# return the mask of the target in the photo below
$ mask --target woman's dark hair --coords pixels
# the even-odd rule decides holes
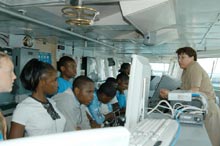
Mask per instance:
[[[109,97],[113,98],[116,94],[116,90],[117,90],[114,86],[113,87],[111,83],[106,83],[106,82],[102,84],[101,85],[97,91],[97,93],[102,93]]]
[[[124,63],[122,64],[121,65],[121,69],[120,67],[119,72],[124,73],[125,73],[125,72],[130,66],[130,64],[128,63]]]
[[[176,51],[177,55],[186,54],[190,57],[194,56],[192,57],[194,57],[194,61],[197,61],[197,54],[195,50],[193,48],[189,47],[182,47],[184,48],[180,48]]]
[[[77,88],[82,89],[85,84],[89,82],[94,83],[94,81],[88,77],[86,76],[80,75],[82,76],[78,76],[78,77],[74,79],[73,84],[73,89],[77,87]]]
[[[50,73],[48,72],[56,71],[53,66],[47,63],[42,62],[37,59],[31,59],[31,60],[27,62],[22,70],[21,74],[20,75],[20,79],[24,88],[31,91],[36,91],[36,89],[43,74]]]
[[[76,61],[72,58],[68,56],[65,56],[61,57],[57,63],[57,67],[58,71],[62,72],[61,71],[61,68],[63,65],[64,67],[67,62],[74,62]]]

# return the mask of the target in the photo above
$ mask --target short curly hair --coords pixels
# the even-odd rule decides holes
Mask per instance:
[[[57,63],[57,70],[61,72],[61,68],[63,65],[64,67],[66,63],[69,62],[74,62],[75,64],[75,60],[72,58],[68,56],[64,56],[62,57],[61,57]]]
[[[197,61],[197,54],[195,50],[193,48],[189,47],[182,47],[184,48],[180,48],[175,52],[179,55],[182,54],[186,54],[190,57],[194,56],[192,57],[194,57],[194,61]]]

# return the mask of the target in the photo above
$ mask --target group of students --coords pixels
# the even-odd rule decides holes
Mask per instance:
[[[128,86],[128,74],[120,73],[117,78],[115,84],[111,81],[107,81],[101,85],[98,89],[95,89],[95,85],[93,80],[85,76],[77,76],[71,84],[70,79],[76,76],[76,62],[71,57],[65,56],[58,61],[57,67],[60,72],[60,77],[57,78],[57,70],[51,65],[35,59],[31,59],[24,67],[19,77],[24,88],[33,92],[29,96],[20,103],[19,103],[14,111],[12,118],[10,131],[8,137],[9,139],[30,136],[44,135],[48,134],[92,128],[102,127],[104,121],[112,117],[113,106],[110,102],[115,96],[117,92],[124,93]],[[0,75],[1,79],[0,86],[0,92],[10,92],[12,89],[13,83],[16,77],[13,71],[14,69],[13,64],[9,56],[4,53],[0,52]],[[6,139],[6,123],[3,115],[0,115],[2,126],[4,139]],[[102,111],[102,105],[108,106],[108,112],[107,114]],[[123,80],[126,75],[126,81]],[[8,88],[5,87],[8,82]],[[119,86],[124,84],[126,86]],[[126,105],[120,106],[119,107],[123,107]]]

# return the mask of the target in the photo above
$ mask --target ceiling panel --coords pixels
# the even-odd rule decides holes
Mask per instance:
[[[97,19],[92,26],[72,26],[65,23],[66,18],[62,16],[61,10],[65,3],[69,5],[69,1],[59,0],[38,0],[34,1],[24,0],[17,1],[13,0],[0,0],[1,3],[11,4],[11,6],[0,7],[0,32],[15,34],[29,34],[35,38],[39,39],[54,40],[68,41],[72,42],[74,40],[74,44],[79,48],[85,48],[85,41],[88,40],[86,50],[92,50],[95,52],[108,52],[115,55],[120,54],[128,55],[134,53],[142,54],[148,56],[168,56],[175,55],[175,51],[178,47],[182,47],[187,45],[195,47],[199,50],[214,50],[220,48],[220,17],[219,19],[220,11],[220,0],[133,0],[124,0],[119,2],[119,0],[83,0],[83,5],[97,9],[100,13]],[[120,3],[128,4],[129,2],[134,4],[125,9],[129,10],[124,17],[122,13],[122,9]],[[29,4],[38,3],[38,5],[31,5]],[[149,7],[150,4],[154,4],[158,4]],[[147,3],[146,5],[140,5],[142,3]],[[50,6],[45,4],[50,2]],[[16,4],[21,6],[12,6]],[[140,7],[135,7],[137,4]],[[28,5],[22,5],[25,3]]]

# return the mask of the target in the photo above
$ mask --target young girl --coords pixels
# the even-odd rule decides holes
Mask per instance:
[[[56,70],[49,64],[39,61],[36,59],[32,59],[25,65],[21,73],[20,78],[23,85],[25,89],[32,91],[32,93],[29,97],[24,100],[19,104],[17,106],[13,114],[10,133],[9,138],[16,138],[26,136],[30,136],[43,135],[53,133],[63,132],[65,124],[65,118],[57,109],[54,102],[51,100],[46,98],[46,96],[54,94],[57,90],[57,81]]]
[[[12,89],[13,84],[16,77],[13,70],[14,70],[14,66],[9,56],[6,54],[2,52],[0,52],[0,93],[3,92],[10,92]],[[0,115],[0,123],[1,123],[0,127],[2,132],[2,136],[1,134],[0,136],[1,141],[4,137],[5,140],[6,138],[7,125],[4,117],[1,112]]]

